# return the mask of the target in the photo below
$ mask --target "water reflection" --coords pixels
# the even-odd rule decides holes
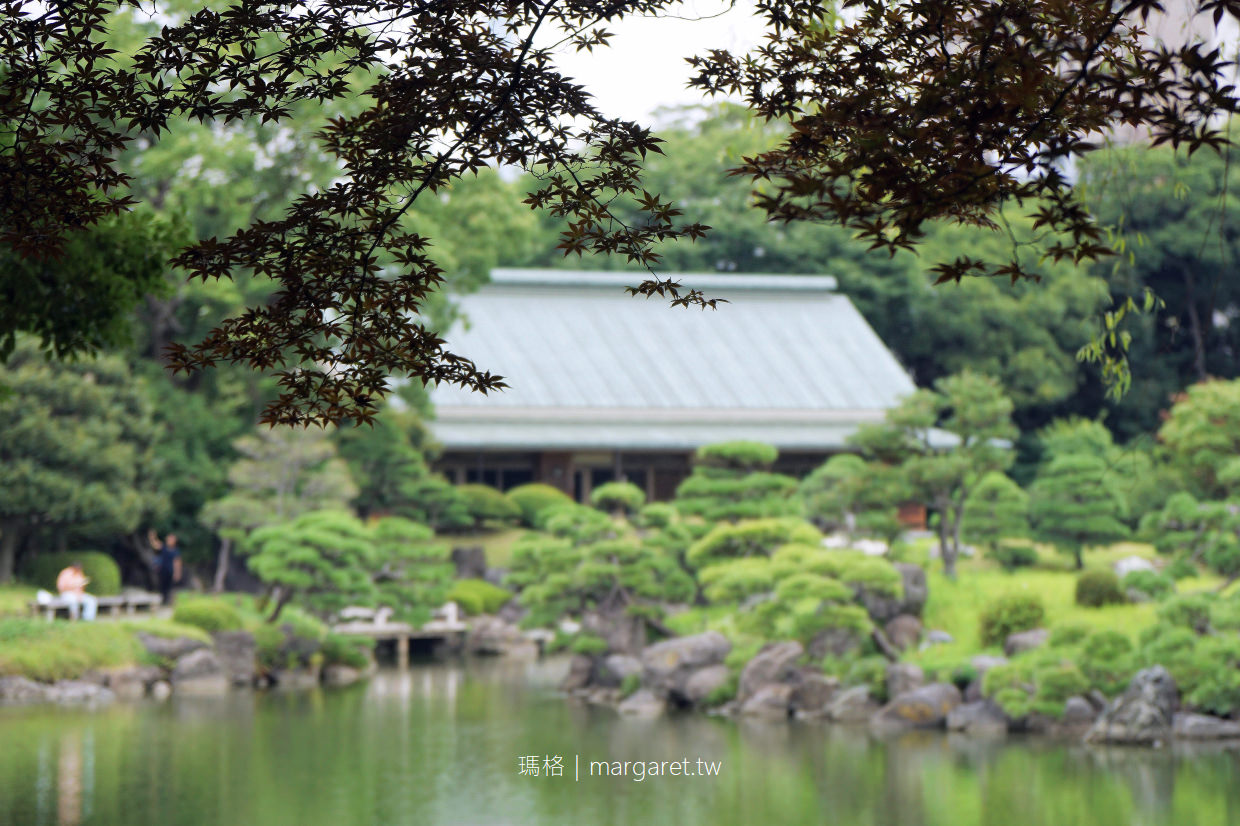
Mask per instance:
[[[329,692],[255,694],[241,691],[219,698],[184,698],[162,705],[121,706],[94,713],[49,709],[0,709],[0,826],[165,826],[285,826],[496,824],[552,826],[643,824],[910,826],[1216,826],[1240,822],[1240,760],[1235,749],[1099,750],[1041,740],[983,740],[924,732],[876,739],[863,728],[741,721],[686,715],[657,720],[623,719],[610,709],[566,701],[553,690],[563,664],[495,661],[468,668],[436,666],[383,674],[367,685]],[[588,775],[591,762],[701,760],[721,763],[718,777],[650,776],[643,779]],[[522,756],[561,756],[565,770],[562,777],[522,777],[517,766]]]

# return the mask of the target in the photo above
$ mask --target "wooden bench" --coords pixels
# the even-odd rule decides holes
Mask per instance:
[[[143,609],[152,614],[156,606],[161,605],[161,597],[157,594],[141,592],[130,592],[123,595],[95,597],[99,613],[114,616],[121,614],[132,615]],[[58,596],[53,596],[50,601],[44,602],[33,600],[28,602],[28,609],[32,615],[43,614],[49,622],[62,612],[66,617],[70,617],[70,603]]]

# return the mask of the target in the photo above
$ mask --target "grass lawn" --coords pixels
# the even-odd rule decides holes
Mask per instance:
[[[18,585],[5,585],[0,587],[0,618],[12,616],[25,616],[28,612],[27,603],[35,598],[36,589],[32,586]]]
[[[87,622],[47,621],[41,618],[0,618],[0,675],[18,675],[44,681],[75,678],[92,669],[131,665],[149,661],[149,656],[135,635],[139,632],[170,637],[185,636],[209,642],[209,635],[197,628],[156,619]]]
[[[1078,574],[1070,558],[1044,546],[1037,546],[1040,559],[1038,567],[1006,572],[989,560],[981,558],[961,559],[958,564],[958,577],[954,582],[943,575],[940,564],[935,559],[927,565],[929,598],[923,614],[925,628],[947,631],[955,642],[908,654],[908,659],[930,669],[959,664],[982,650],[978,642],[978,617],[983,607],[994,598],[1008,593],[1033,593],[1041,598],[1046,610],[1045,626],[1084,625],[1094,629],[1117,630],[1133,638],[1156,620],[1157,603],[1144,603],[1088,608],[1075,605],[1075,585]],[[1102,549],[1087,551],[1085,555],[1086,568],[1108,568],[1117,560],[1131,556],[1154,559],[1155,549],[1143,543],[1124,542]],[[1206,575],[1177,582],[1177,592],[1182,593],[1216,589],[1223,581],[1218,577]],[[989,653],[1002,654],[998,648],[990,648]]]
[[[488,565],[499,567],[507,567],[513,546],[519,538],[530,531],[523,527],[514,527],[494,531],[460,534],[447,537],[453,547],[481,546],[484,550]]]

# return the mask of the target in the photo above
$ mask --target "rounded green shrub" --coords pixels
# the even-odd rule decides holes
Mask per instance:
[[[1035,629],[1042,624],[1045,614],[1044,604],[1040,598],[1031,594],[1009,594],[992,599],[982,610],[979,616],[979,638],[982,646],[1001,645],[1010,634]]]
[[[636,513],[645,504],[646,498],[645,492],[635,484],[628,482],[609,482],[594,489],[591,495],[591,504],[598,509],[612,513],[621,512],[628,514]]]
[[[472,616],[495,613],[513,597],[512,593],[508,590],[482,579],[462,579],[455,582],[446,597],[447,600],[456,602],[463,612]]]
[[[989,552],[988,556],[993,559],[1005,570],[1011,571],[1024,567],[1031,567],[1037,564],[1038,560],[1037,552],[1033,547],[1024,545],[998,545]]]
[[[1077,579],[1075,590],[1075,604],[1085,607],[1100,607],[1110,604],[1123,604],[1128,600],[1114,571],[1102,569],[1084,571]]]
[[[1059,648],[1073,646],[1085,640],[1091,633],[1090,627],[1083,624],[1071,623],[1058,626],[1052,629],[1048,641],[1048,645],[1053,648]]]
[[[82,564],[84,574],[90,581],[86,589],[88,593],[98,596],[114,596],[121,592],[121,579],[119,567],[111,556],[102,552],[82,551],[83,552],[37,553],[23,567],[23,578],[37,587],[56,592],[56,580],[61,571],[76,561]]]
[[[521,519],[522,511],[514,501],[496,489],[483,484],[465,484],[457,487],[457,492],[462,498],[466,508],[478,527],[488,523],[512,524]]]
[[[607,642],[599,636],[583,633],[578,635],[573,640],[569,647],[573,653],[594,656],[605,654],[609,650]]]
[[[209,599],[197,599],[187,600],[183,599],[177,603],[172,618],[174,622],[194,626],[210,633],[214,632],[240,630],[243,626],[242,618],[234,606],[225,601]]]
[[[371,659],[367,652],[367,643],[330,632],[323,640],[321,651],[324,665],[345,665],[359,670],[364,669],[369,665]]]
[[[1182,556],[1173,560],[1166,568],[1164,572],[1167,576],[1176,581],[1197,576],[1199,572],[1197,566],[1187,557]]]
[[[544,510],[552,506],[572,503],[572,499],[562,491],[550,485],[541,483],[528,483],[514,488],[507,492],[506,497],[519,508],[522,523],[528,527],[538,527],[538,516]]]
[[[743,473],[769,469],[778,457],[778,450],[773,445],[750,441],[732,441],[703,446],[696,451],[694,457],[694,464],[698,466]]]
[[[1032,709],[1052,717],[1062,716],[1065,701],[1073,696],[1085,694],[1089,688],[1089,681],[1076,664],[1066,661],[1044,665],[1034,672],[1035,691]]]
[[[1133,644],[1126,635],[1114,630],[1097,631],[1088,637],[1081,649],[1080,660],[1081,671],[1089,681],[1090,685],[1108,696],[1115,696],[1122,692],[1137,669]]]
[[[541,511],[537,517],[538,527],[547,532],[557,536],[571,539],[579,543],[592,542],[615,536],[616,526],[608,515],[588,507],[574,503],[568,503],[551,506]]]
[[[1126,593],[1129,589],[1138,591],[1156,599],[1161,599],[1173,593],[1175,589],[1174,580],[1164,575],[1149,570],[1135,570],[1125,575],[1121,584]]]
[[[885,658],[880,656],[861,657],[853,662],[846,672],[843,681],[845,685],[864,685],[868,687],[871,695],[879,702],[885,702],[889,699],[887,695],[886,674],[887,662]]]
[[[803,544],[818,544],[821,540],[821,534],[811,525],[800,520],[772,518],[745,521],[734,525],[725,523],[716,526],[687,550],[687,559],[693,566],[700,568],[728,559],[758,555],[769,556],[778,548],[788,543]]]
[[[1212,596],[1204,594],[1193,594],[1171,597],[1159,607],[1158,614],[1159,619],[1172,626],[1185,628],[1201,635],[1208,634],[1212,627]]]
[[[640,527],[664,530],[678,521],[679,514],[674,505],[656,502],[645,505],[638,511],[634,521]]]

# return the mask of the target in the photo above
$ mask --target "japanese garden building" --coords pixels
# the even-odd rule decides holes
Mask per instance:
[[[775,445],[781,453],[775,470],[801,476],[846,447],[846,438],[860,425],[881,420],[886,410],[915,389],[910,378],[847,297],[835,292],[835,280],[827,276],[676,274],[663,276],[727,301],[716,309],[670,308],[667,299],[632,297],[623,288],[642,282],[642,274],[503,269],[492,272],[492,283],[460,300],[461,319],[446,335],[448,349],[503,377],[510,388],[487,396],[452,386],[438,386],[430,393],[437,415],[430,428],[445,450],[437,466],[455,483],[480,482],[504,489],[530,481],[548,482],[584,501],[594,486],[624,478],[644,488],[651,499],[668,499],[689,471],[692,452],[702,444],[747,439]]]

